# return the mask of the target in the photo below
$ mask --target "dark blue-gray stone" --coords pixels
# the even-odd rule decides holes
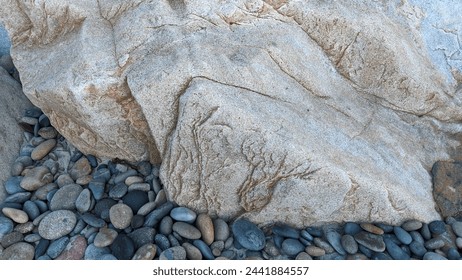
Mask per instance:
[[[436,253],[432,252],[428,252],[423,256],[423,260],[448,260],[448,259]]]
[[[325,234],[327,240],[335,250],[336,251],[340,254],[342,255],[346,255],[347,253],[343,247],[342,244],[341,240],[342,236],[336,231],[332,230],[328,230]]]
[[[161,233],[165,235],[168,235],[172,233],[173,220],[172,219],[170,216],[165,216],[161,221],[159,227],[160,234]]]
[[[47,193],[46,198],[49,204],[52,201],[53,197],[58,190],[59,189],[55,189],[51,190]]]
[[[116,199],[122,198],[123,196],[127,194],[128,190],[128,186],[123,182],[121,182],[111,187],[109,191],[109,197]]]
[[[148,161],[142,161],[138,163],[137,168],[138,172],[145,176],[145,177],[150,175],[152,171],[152,166],[150,162]]]
[[[386,249],[389,255],[395,260],[408,260],[410,257],[407,253],[402,250],[398,245],[389,238],[384,238],[385,246],[386,244]]]
[[[413,254],[419,258],[422,259],[422,258],[425,254],[427,251],[427,250],[422,243],[416,241],[412,241],[410,245],[409,244],[409,248],[412,253]]]
[[[122,201],[132,209],[133,213],[137,213],[140,208],[149,201],[148,195],[147,192],[142,191],[138,190],[134,190],[129,192],[125,195],[122,197]]]
[[[46,252],[48,256],[52,259],[54,259],[58,257],[66,247],[69,242],[69,237],[65,236],[51,242],[51,243],[48,247],[47,251]]]
[[[45,255],[40,256],[37,258],[35,259],[40,260],[52,260],[49,256],[45,254]]]
[[[8,178],[4,185],[5,189],[5,190],[7,193],[8,194],[13,194],[26,191],[24,189],[20,187],[20,183],[23,178],[22,176],[16,176]]]
[[[27,145],[23,147],[22,146],[19,156],[26,156],[30,157],[32,152],[35,148],[35,147],[31,145]]]
[[[29,192],[23,191],[25,192],[20,192],[7,196],[4,201],[6,203],[23,203],[31,198],[31,193]]]
[[[283,237],[279,235],[273,235],[273,241],[275,245],[278,249],[281,249],[282,247],[282,242],[284,241],[284,237]]]
[[[111,173],[109,169],[105,168],[99,168],[94,172],[93,176],[93,180],[95,181],[104,182],[110,181],[109,180],[111,177]]]
[[[83,155],[83,153],[77,150],[73,153],[73,154],[70,159],[73,162],[75,162],[80,159]]]
[[[89,225],[96,228],[101,228],[105,226],[106,224],[106,223],[103,219],[99,218],[94,215],[90,213],[84,213],[81,217],[84,222]]]
[[[89,162],[91,167],[94,168],[96,168],[98,166],[98,162],[96,157],[92,155],[88,155],[86,156],[88,161]]]
[[[305,239],[311,242],[312,240],[313,242],[314,237],[305,230],[301,230],[300,232],[300,236]]]
[[[44,255],[47,250],[49,245],[50,245],[50,240],[44,239],[40,239],[40,240],[35,247],[35,259],[38,259],[40,256]]]
[[[313,245],[311,244],[313,243],[303,238],[299,238],[298,240],[306,247],[307,246]]]
[[[425,248],[427,248],[429,250],[433,250],[441,248],[445,245],[445,242],[440,238],[436,237],[429,240],[424,243]]]
[[[424,223],[420,231],[420,232],[422,236],[425,240],[428,240],[432,238],[430,230],[428,224]]]
[[[359,226],[359,224],[352,222],[346,222],[344,226],[344,233],[349,235],[353,236],[358,233],[364,230]]]
[[[138,175],[138,173],[137,171],[133,169],[130,169],[126,171],[115,176],[114,179],[114,184],[117,184],[125,181],[127,177]]]
[[[13,221],[10,219],[6,217],[0,216],[0,236],[3,235],[5,235],[13,231],[14,225]]]
[[[462,257],[461,256],[457,249],[453,247],[452,247],[448,249],[447,254],[447,258],[450,260],[458,260]]]
[[[108,247],[97,247],[93,244],[89,244],[91,245],[88,245],[85,251],[84,258],[86,260],[96,260],[100,258],[102,256],[106,254],[110,254],[111,252],[110,248]]]
[[[262,230],[260,229],[254,224],[246,219],[239,219],[234,222],[232,226],[232,230],[234,237],[243,247],[247,249],[256,251],[264,249],[266,243],[265,236]]]
[[[34,220],[36,218],[40,215],[40,210],[36,203],[32,202],[34,201],[27,200],[23,205],[23,211],[26,212],[30,220]]]
[[[154,238],[154,241],[155,243],[162,251],[168,249],[171,245],[169,240],[168,237],[162,234],[156,234]]]
[[[24,167],[32,166],[34,163],[34,162],[31,158],[30,156],[21,156],[17,158],[16,158],[15,162],[19,162],[23,164]]]
[[[87,242],[90,243],[94,243],[94,241],[98,232],[94,232],[87,238]]]
[[[168,201],[167,202],[163,204],[154,210],[145,217],[144,227],[153,227],[157,225],[162,219],[164,217],[168,215],[173,208],[174,206],[172,202]]]
[[[171,218],[177,221],[180,221],[188,223],[192,223],[196,220],[197,214],[192,210],[186,207],[176,207],[171,210],[170,215]]]
[[[72,234],[75,235],[79,234],[87,225],[82,219],[79,219],[76,224],[76,225],[73,230]]]
[[[211,250],[203,240],[197,239],[193,241],[193,245],[197,247],[200,251],[201,252],[203,257],[208,260],[214,260],[215,258]]]
[[[49,127],[51,124],[49,118],[44,114],[40,115],[40,116],[38,120],[38,124],[39,122],[40,127]]]
[[[408,245],[412,242],[412,238],[410,234],[402,228],[398,226],[395,226],[393,231],[395,235],[401,243]]]
[[[181,245],[179,241],[173,234],[169,234],[167,237],[170,243],[171,248],[172,247],[179,246]]]
[[[390,240],[396,244],[398,245],[402,244],[400,240],[393,234],[384,234],[382,235],[384,239],[386,238]]]
[[[35,200],[34,203],[36,204],[40,211],[42,213],[46,212],[48,210],[48,206],[47,203],[41,200]]]
[[[116,167],[116,163],[112,162],[114,161],[109,161],[107,165],[107,167],[111,173],[111,174],[116,175],[119,173],[119,172]]]
[[[151,227],[143,227],[130,232],[128,235],[133,241],[135,245],[136,250],[137,249],[146,244],[150,243],[154,243],[154,239],[156,234],[156,229],[155,229]]]
[[[89,184],[88,187],[91,191],[93,195],[93,197],[97,200],[99,200],[103,198],[105,191],[105,187],[106,183],[101,181],[92,180]]]
[[[371,259],[374,260],[392,260],[392,258],[387,254],[383,252],[373,252]]]
[[[118,203],[114,200],[110,198],[105,198],[98,201],[96,203],[94,209],[95,214],[107,222],[110,222],[109,215],[109,211],[112,206]]]
[[[353,236],[346,234],[341,237],[341,242],[342,246],[348,254],[352,255],[357,253],[358,251],[358,245],[356,241]]]
[[[323,232],[321,228],[315,227],[307,227],[305,230],[310,234],[315,237],[321,237],[323,236]]]
[[[364,231],[362,231],[354,235],[354,239],[360,244],[375,252],[383,252],[385,249],[385,244],[382,236],[381,235],[377,235]]]
[[[39,134],[38,136],[38,132],[40,128],[40,126],[38,122],[34,125],[34,130],[33,132],[35,137],[33,138],[38,138]],[[33,140],[32,138],[31,144],[35,144],[32,142]],[[38,146],[38,145],[39,144],[35,145]],[[41,139],[43,139],[42,137]]]
[[[367,256],[369,258],[371,258],[374,252],[375,251],[373,251],[366,247],[361,244],[359,244],[358,247],[359,251],[363,254]]]
[[[291,257],[295,257],[296,255],[305,250],[305,247],[299,240],[291,238],[286,238],[282,243],[282,252],[287,255]]]
[[[131,260],[135,252],[135,247],[134,243],[130,237],[123,233],[119,233],[115,240],[114,241],[110,246],[113,255],[119,260]]]
[[[300,231],[290,226],[286,225],[275,225],[274,227],[273,225],[272,232],[275,234],[288,238],[298,239],[300,236]],[[311,241],[313,239],[311,235],[309,235],[309,233],[305,231],[306,234],[304,235],[311,237]]]
[[[40,108],[36,107],[33,107],[26,109],[24,115],[27,117],[35,118],[39,118],[42,114],[42,112]]]
[[[140,215],[134,215],[132,218],[131,223],[130,225],[132,229],[136,229],[142,227],[144,224],[144,216]]]
[[[421,244],[424,244],[425,241],[421,234],[417,231],[412,231],[408,233],[412,236],[413,241],[415,241]]]
[[[391,225],[386,224],[382,223],[375,223],[374,225],[380,228],[385,232],[383,233],[391,233],[393,231],[394,227]]]
[[[445,231],[446,233],[446,226],[444,222],[440,220],[436,220],[438,221],[433,221],[428,224],[428,225],[430,232],[436,235],[439,235],[444,233]]]

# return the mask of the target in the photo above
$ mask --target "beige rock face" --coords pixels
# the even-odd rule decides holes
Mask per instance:
[[[162,162],[160,175],[169,198],[182,205],[228,219],[243,215],[260,224],[283,222],[299,226],[328,221],[377,221],[398,223],[406,219],[429,221],[439,217],[432,196],[430,170],[434,161],[449,159],[449,151],[460,144],[451,137],[461,130],[462,111],[460,107],[462,74],[455,53],[443,53],[441,61],[432,51],[451,42],[429,41],[428,20],[436,17],[427,6],[405,1],[399,3],[383,1],[293,1],[289,0],[179,1],[46,1],[21,4],[11,0],[0,8],[0,15],[12,39],[12,55],[20,72],[25,92],[48,116],[58,131],[84,152],[107,157]],[[448,20],[436,27],[446,30],[444,24],[460,36],[461,25]],[[454,4],[451,9],[462,9],[462,5]]]
[[[3,185],[7,179],[11,176],[10,171],[13,163],[19,152],[22,141],[23,132],[17,123],[24,114],[25,110],[33,105],[22,92],[20,84],[9,75],[7,71],[0,67],[0,118],[1,120],[0,125],[0,202],[3,201],[6,195]]]

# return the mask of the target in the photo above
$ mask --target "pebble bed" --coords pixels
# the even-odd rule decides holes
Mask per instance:
[[[24,143],[17,158],[12,167],[12,175],[4,184],[8,196],[0,205],[0,260],[39,260],[147,260],[256,259],[279,260],[286,259],[309,260],[403,260],[412,259],[435,260],[460,260],[462,247],[462,221],[450,217],[443,221],[434,221],[428,224],[417,221],[408,221],[399,226],[380,224],[346,222],[298,229],[285,225],[273,225],[262,228],[244,219],[228,221],[191,210],[168,201],[158,176],[160,166],[154,166],[147,162],[132,164],[121,161],[103,161],[91,155],[84,155],[67,142],[51,125],[47,117],[36,107],[26,111],[19,124],[24,130]]]

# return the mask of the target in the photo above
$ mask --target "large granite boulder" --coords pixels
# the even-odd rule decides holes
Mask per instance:
[[[328,1],[255,0],[199,1],[195,0],[125,1],[36,1],[20,2],[10,0],[0,7],[0,16],[12,38],[12,55],[20,72],[25,94],[45,112],[58,131],[84,152],[106,157],[162,162],[160,176],[170,199],[194,209],[227,218],[244,216],[259,224],[282,222],[300,226],[327,221],[377,221],[397,223],[409,218],[427,221],[439,218],[432,195],[431,167],[435,161],[450,159],[450,151],[460,144],[452,136],[461,131],[461,64],[457,38],[461,38],[460,2],[447,0],[433,4],[422,1]]]

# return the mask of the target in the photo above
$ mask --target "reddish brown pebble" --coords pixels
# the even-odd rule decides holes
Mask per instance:
[[[66,247],[63,251],[56,259],[57,260],[78,260],[83,259],[87,246],[87,242],[85,238],[82,236],[78,235],[73,237],[72,237],[70,241]]]
[[[380,228],[372,224],[368,223],[361,223],[360,225],[365,231],[378,235],[383,235],[384,233],[384,231]]]

